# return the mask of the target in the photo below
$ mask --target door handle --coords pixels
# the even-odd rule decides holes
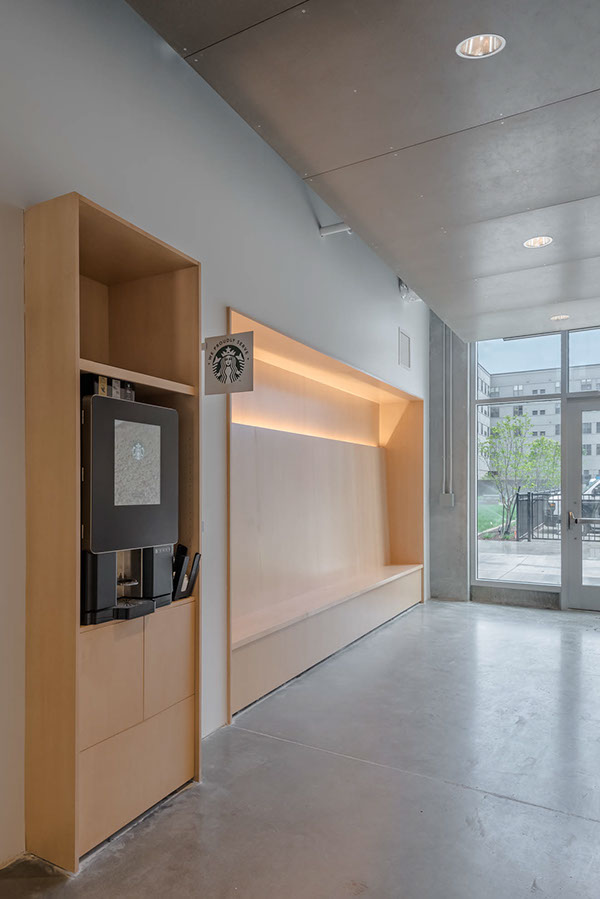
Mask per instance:
[[[568,528],[575,524],[579,525],[584,524],[596,524],[600,525],[600,518],[576,518],[570,510],[568,516]]]

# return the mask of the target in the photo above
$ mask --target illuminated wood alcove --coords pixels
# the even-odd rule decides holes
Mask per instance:
[[[231,310],[230,332],[253,331],[255,346],[254,392],[231,395],[229,405],[230,710],[232,714],[422,599],[423,535],[423,401],[418,399]]]

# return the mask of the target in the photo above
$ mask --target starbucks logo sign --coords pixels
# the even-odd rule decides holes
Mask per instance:
[[[253,331],[219,337],[207,338],[205,346],[205,394],[218,394],[247,391],[253,390]]]
[[[221,384],[231,384],[239,381],[242,376],[245,365],[245,359],[244,354],[240,348],[231,344],[227,344],[214,354],[212,365],[214,375]]]

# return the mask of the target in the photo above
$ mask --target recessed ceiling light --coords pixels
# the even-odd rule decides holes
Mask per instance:
[[[525,241],[523,245],[527,248],[542,248],[547,246],[553,242],[553,238],[547,235],[533,237]]]
[[[570,318],[570,314],[555,314],[550,317],[551,322],[552,321],[562,321],[566,320]]]
[[[502,51],[506,44],[506,40],[502,36],[495,34],[480,34],[465,39],[456,46],[456,52],[461,58],[468,59],[473,59],[488,58]]]

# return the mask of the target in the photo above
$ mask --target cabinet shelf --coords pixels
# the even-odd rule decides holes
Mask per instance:
[[[158,390],[192,396],[198,396],[198,390],[192,385],[177,382],[130,370],[85,359],[80,359],[80,371],[86,373],[92,373],[131,382],[149,387]]]

